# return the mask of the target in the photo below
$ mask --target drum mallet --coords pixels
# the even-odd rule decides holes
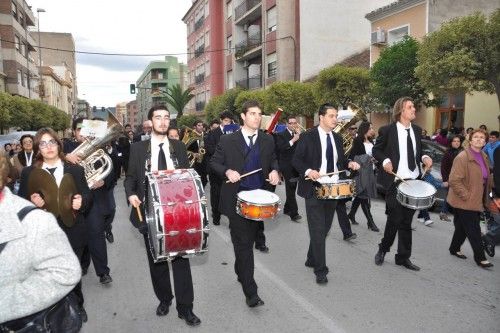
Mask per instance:
[[[262,170],[262,168],[260,168],[255,170],[254,170],[244,174],[240,176],[240,179],[247,176],[258,172]],[[230,183],[230,180],[228,180],[224,183]]]

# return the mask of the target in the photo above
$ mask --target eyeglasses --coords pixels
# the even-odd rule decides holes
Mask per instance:
[[[40,149],[44,149],[48,147],[53,147],[57,145],[57,141],[54,139],[52,139],[48,141],[40,141],[39,146]]]

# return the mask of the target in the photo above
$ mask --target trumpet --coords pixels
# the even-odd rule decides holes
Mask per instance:
[[[307,131],[307,129],[302,126],[298,121],[294,127],[294,131],[296,134],[300,134]]]

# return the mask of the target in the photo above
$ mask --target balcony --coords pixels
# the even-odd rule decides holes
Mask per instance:
[[[196,58],[203,54],[204,53],[205,47],[206,46],[202,45],[196,49],[195,50],[195,58]]]
[[[199,28],[203,26],[205,18],[204,17],[203,15],[202,17],[197,20],[194,25],[194,30],[193,32],[197,31]]]
[[[238,44],[236,44],[235,49],[236,50],[235,55],[236,59],[242,58],[245,54],[258,47],[262,45],[262,42],[261,33],[259,30],[259,32],[249,36]]]
[[[196,75],[195,78],[195,82],[196,84],[200,84],[200,83],[204,82],[205,78],[205,73],[201,73],[203,74]]]
[[[247,23],[247,22],[260,16],[261,15],[260,11],[260,7],[256,7],[261,4],[261,0],[247,0],[235,8],[235,23],[239,25]],[[240,21],[244,16],[245,18],[244,20]]]
[[[236,85],[244,89],[252,89],[261,88],[262,86],[262,75],[259,74],[236,82]]]
[[[203,111],[205,106],[206,102],[202,101],[201,102],[197,102],[195,103],[195,107],[196,111]]]

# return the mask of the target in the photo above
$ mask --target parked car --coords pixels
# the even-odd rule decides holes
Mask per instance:
[[[430,171],[433,177],[439,181],[442,181],[441,170],[441,162],[444,155],[447,149],[448,148],[433,141],[427,140],[422,140],[422,155],[428,155],[433,161],[433,165]],[[441,206],[444,201],[446,194],[446,189],[437,189],[436,198],[436,202],[433,208],[435,209]],[[385,193],[385,189],[382,185],[377,182],[377,189],[380,195],[384,197]]]

